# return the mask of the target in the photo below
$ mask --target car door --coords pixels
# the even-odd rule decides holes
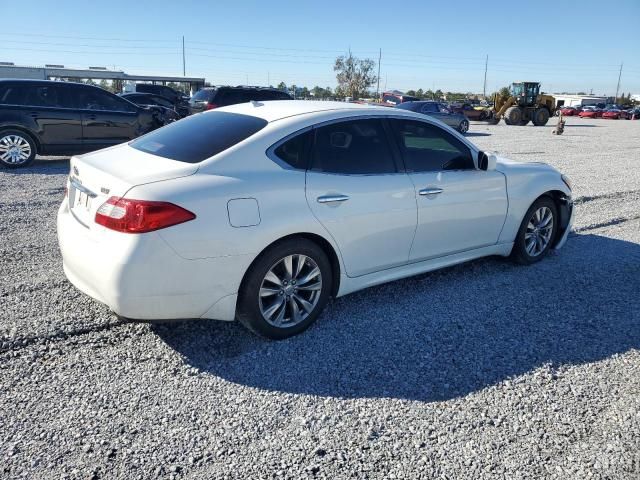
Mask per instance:
[[[307,201],[313,213],[339,246],[348,276],[353,277],[407,263],[412,239],[416,226],[416,208],[414,187],[408,176],[400,171],[398,160],[394,155],[382,119],[365,118],[338,121],[317,127],[314,131],[310,156],[311,165],[306,175],[306,191]]]
[[[410,255],[410,261],[419,261],[496,244],[506,217],[507,209],[506,178],[498,171],[484,171],[476,168],[476,153],[463,141],[439,126],[432,123],[406,119],[392,119],[390,123],[408,173],[415,187],[418,212],[418,223]]]
[[[51,154],[59,153],[64,154],[71,154],[81,150],[82,144],[81,114],[77,109],[73,108],[72,99],[67,88],[61,85],[46,84],[22,85],[17,84],[14,88],[26,89],[23,104],[20,108],[35,123],[35,130],[44,152]]]
[[[138,108],[129,102],[107,92],[104,92],[97,88],[85,87],[80,89],[78,99],[82,112],[83,144],[86,150],[93,150],[129,141],[141,133],[141,127],[138,121]]]
[[[449,126],[453,128],[457,128],[459,121],[458,117],[452,113],[452,111],[442,104],[437,104],[438,114],[437,118],[444,123]]]

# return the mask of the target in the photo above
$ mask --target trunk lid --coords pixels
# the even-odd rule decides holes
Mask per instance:
[[[94,229],[97,225],[94,220],[97,209],[111,196],[122,197],[134,186],[192,175],[198,170],[198,165],[176,161],[146,153],[123,144],[87,154],[70,158],[69,207],[74,217],[87,228]]]

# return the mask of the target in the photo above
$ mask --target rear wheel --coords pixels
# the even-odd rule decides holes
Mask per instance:
[[[552,244],[557,230],[558,218],[556,205],[551,198],[545,196],[540,198],[533,203],[525,215],[517,235],[511,255],[512,259],[521,264],[531,264],[539,261],[546,256]]]
[[[464,134],[465,133],[469,130],[469,124],[468,120],[462,120],[459,125],[457,129],[460,133]]]
[[[549,113],[547,109],[545,108],[539,108],[534,112],[533,117],[533,124],[537,126],[542,126],[546,125],[549,119]]]
[[[0,163],[4,166],[10,168],[18,168],[27,166],[35,160],[36,152],[36,144],[30,136],[19,130],[4,130],[0,132]]]
[[[253,332],[271,339],[284,339],[305,331],[317,318],[327,303],[332,286],[332,275],[330,262],[323,250],[315,243],[301,237],[280,242],[262,253],[250,268],[246,275],[238,298],[237,317],[240,322]]]
[[[509,125],[519,125],[523,118],[522,110],[518,106],[514,106],[507,109],[504,115],[505,122]]]

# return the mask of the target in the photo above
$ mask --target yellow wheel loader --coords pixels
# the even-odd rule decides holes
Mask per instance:
[[[510,95],[506,100],[501,99],[497,93],[494,98],[494,106],[491,112],[490,123],[497,124],[502,118],[507,125],[526,125],[530,121],[537,126],[544,126],[555,111],[555,100],[553,96],[540,94],[540,82],[519,82],[511,84]]]

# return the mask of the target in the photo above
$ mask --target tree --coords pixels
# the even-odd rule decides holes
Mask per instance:
[[[407,95],[412,96],[416,96],[416,91],[412,90],[408,90],[406,93]]]
[[[424,98],[424,93],[422,89],[420,88],[415,92],[415,96],[421,99]]]
[[[511,96],[511,92],[509,88],[510,87],[503,87],[499,90],[498,94],[501,99],[501,100],[505,101],[507,99]]]
[[[277,89],[285,91],[287,90],[287,86],[286,85],[284,82],[280,82],[277,87]]]
[[[102,79],[99,83],[99,87],[105,90],[109,91],[113,91],[110,84],[108,83],[106,79]]]
[[[435,96],[434,92],[430,89],[426,91],[424,95],[426,99],[427,98],[432,100],[436,97]]]
[[[434,93],[435,99],[439,100],[442,99],[443,95],[443,92],[439,89]]]
[[[309,98],[310,94],[310,93],[307,87],[305,85],[300,91],[300,97],[304,99],[305,99]]]
[[[367,92],[367,89],[377,81],[377,77],[374,73],[375,63],[372,59],[359,59],[355,57],[349,52],[349,56],[341,56],[336,59],[334,66],[334,71],[337,72],[336,77],[338,83],[338,87],[341,93],[354,99],[358,98]]]

